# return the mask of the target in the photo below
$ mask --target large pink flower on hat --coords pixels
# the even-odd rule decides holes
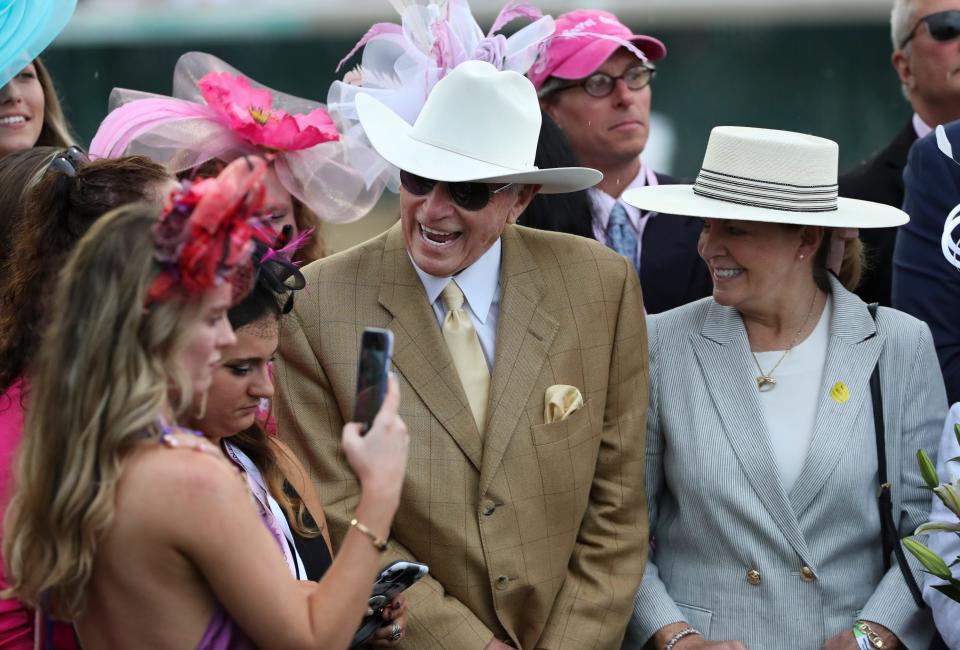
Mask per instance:
[[[279,151],[294,151],[309,148],[321,143],[339,140],[340,135],[326,111],[319,108],[307,114],[291,115],[283,111],[273,109],[273,96],[270,91],[253,87],[248,79],[240,75],[212,72],[200,79],[198,85],[208,106],[222,115],[230,129],[252,144]]]

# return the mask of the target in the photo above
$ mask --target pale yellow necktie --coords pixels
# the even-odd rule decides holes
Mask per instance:
[[[484,429],[490,377],[489,370],[473,323],[468,313],[463,308],[464,294],[452,279],[441,294],[447,310],[442,327],[443,335],[465,392],[478,429],[482,433]]]

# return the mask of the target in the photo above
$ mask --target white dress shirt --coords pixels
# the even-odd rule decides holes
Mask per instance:
[[[619,198],[615,198],[596,187],[588,188],[588,194],[592,204],[592,225],[594,237],[598,242],[608,245],[606,231],[610,216],[615,204],[620,203],[625,209],[629,223],[637,236],[637,257],[635,261],[636,268],[640,268],[640,260],[642,252],[642,238],[646,223],[657,213],[642,211],[638,208],[624,202]],[[653,171],[641,161],[638,174],[624,190],[658,185],[657,177]]]
[[[499,281],[501,264],[502,246],[499,237],[479,259],[455,276],[449,277],[437,277],[429,274],[418,267],[411,256],[411,261],[422,283],[439,325],[442,325],[447,309],[440,295],[450,281],[455,281],[465,296],[465,309],[474,324],[488,367],[492,376],[500,300],[500,288]]]
[[[931,608],[937,628],[949,648],[960,648],[960,605],[932,587],[944,582],[935,576],[924,573],[923,598]],[[960,449],[954,431],[954,425],[960,422],[960,403],[956,403],[952,407],[947,417],[941,437],[938,453],[937,470],[941,482],[952,482],[960,477],[960,462],[947,462],[952,458],[960,456]],[[926,544],[949,564],[960,554],[960,538],[954,533],[948,532],[930,533]],[[957,517],[947,509],[937,496],[933,494],[933,501],[929,521],[957,523]],[[960,564],[951,568],[954,578],[960,578]]]

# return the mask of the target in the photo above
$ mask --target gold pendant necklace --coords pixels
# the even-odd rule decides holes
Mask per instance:
[[[807,314],[807,315],[796,332],[788,347],[783,354],[770,370],[771,371],[765,373],[759,363],[756,353],[751,350],[751,355],[760,374],[755,378],[758,391],[763,392],[767,392],[774,389],[777,385],[777,381],[772,375],[796,345],[812,314],[816,303],[817,293],[816,289]]]

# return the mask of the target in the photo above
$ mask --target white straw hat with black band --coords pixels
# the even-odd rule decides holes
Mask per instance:
[[[660,213],[699,217],[846,228],[873,228],[899,226],[909,221],[908,215],[899,209],[879,203],[838,197],[838,144],[824,138],[793,132],[743,127],[722,126],[712,129],[701,169],[693,185],[663,185],[626,190],[623,195],[624,201],[639,208]]]

